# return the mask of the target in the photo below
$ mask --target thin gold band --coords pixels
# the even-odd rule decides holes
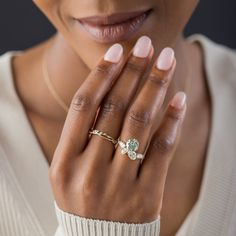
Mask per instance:
[[[111,142],[115,145],[119,142],[107,134],[101,131],[97,130],[91,130],[90,129],[89,134],[93,135],[97,135]]]

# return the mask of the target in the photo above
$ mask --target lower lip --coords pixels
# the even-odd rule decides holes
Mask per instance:
[[[78,21],[94,40],[101,43],[112,43],[128,39],[130,36],[139,30],[149,15],[150,11],[148,11],[141,15],[124,22],[117,24],[100,26],[96,26],[89,24],[85,22]]]

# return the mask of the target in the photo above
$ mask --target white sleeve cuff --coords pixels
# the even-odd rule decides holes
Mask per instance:
[[[63,211],[57,206],[56,201],[54,201],[55,209],[57,218],[59,225],[63,232],[63,236],[159,236],[160,230],[160,216],[156,220],[149,223],[138,224],[132,223],[124,223],[109,221],[101,220],[86,218],[71,214]]]

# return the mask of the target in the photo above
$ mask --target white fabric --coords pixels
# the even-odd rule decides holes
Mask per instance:
[[[77,216],[67,213],[63,212],[62,210],[58,208],[58,207],[55,201],[55,207],[58,221],[60,226],[62,226],[59,231],[57,236],[63,235],[70,236],[86,235],[97,236],[109,235],[110,236],[155,236],[159,235],[160,229],[160,219],[158,218],[154,221],[149,223],[143,224],[132,224],[116,222],[100,220],[96,220]]]

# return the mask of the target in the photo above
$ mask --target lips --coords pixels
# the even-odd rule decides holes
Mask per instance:
[[[148,9],[150,10],[143,11],[124,13],[113,14],[108,16],[95,16],[77,19],[77,20],[85,31],[96,41],[104,43],[111,43],[123,40],[125,40],[141,28],[142,25],[149,15],[152,9]]]

